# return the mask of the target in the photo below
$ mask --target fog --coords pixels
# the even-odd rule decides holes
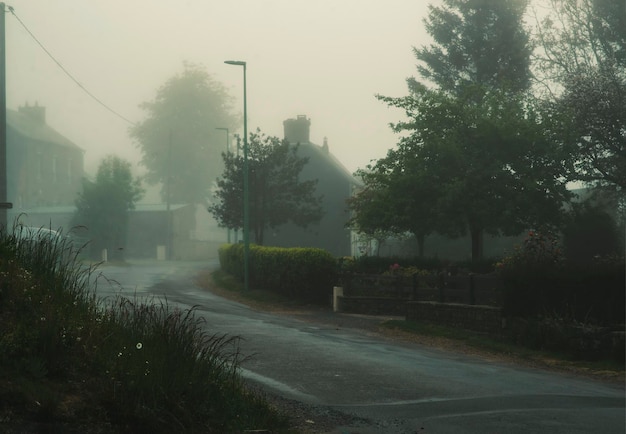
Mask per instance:
[[[45,105],[48,124],[85,150],[85,170],[93,174],[102,156],[114,153],[133,162],[139,174],[139,152],[127,134],[129,123],[141,121],[145,115],[137,106],[154,98],[157,90],[167,79],[182,71],[184,61],[202,64],[214,79],[224,84],[236,98],[235,107],[242,112],[242,69],[223,64],[225,59],[247,61],[248,120],[249,132],[259,127],[266,134],[283,137],[283,120],[303,114],[311,118],[311,141],[320,145],[327,136],[330,150],[351,172],[382,156],[398,141],[387,125],[402,118],[402,113],[376,100],[375,93],[397,97],[406,94],[406,78],[416,73],[412,48],[429,42],[422,24],[429,2],[410,0],[365,1],[361,0],[240,0],[218,1],[192,0],[169,2],[158,0],[109,1],[99,0],[14,0],[6,3],[24,25],[10,12],[6,14],[7,102],[9,110],[27,104]],[[50,57],[24,27],[28,29],[54,58]],[[94,99],[89,93],[106,105],[110,110]]]

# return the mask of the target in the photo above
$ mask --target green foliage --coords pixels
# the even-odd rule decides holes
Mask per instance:
[[[337,263],[335,258],[327,251],[315,248],[290,248],[266,247],[251,245],[249,261],[250,285],[255,288],[273,291],[289,296],[294,299],[322,303],[328,302],[328,298],[332,293],[332,288],[337,282]],[[224,271],[243,279],[243,244],[225,245],[220,248],[219,253],[220,265]]]
[[[617,255],[622,251],[620,241],[621,237],[615,220],[605,211],[600,208],[583,204],[575,205],[569,220],[563,231],[564,252],[567,259],[576,262],[590,262],[595,258]]]
[[[195,309],[180,310],[157,300],[135,300],[119,297],[103,301],[96,298],[93,290],[96,280],[92,278],[95,269],[81,265],[67,238],[29,242],[0,231],[0,317],[2,321],[0,340],[0,398],[2,402],[3,422],[9,426],[13,419],[29,421],[34,420],[52,426],[85,427],[95,425],[104,432],[241,432],[258,427],[284,429],[286,422],[258,395],[247,388],[238,373],[239,363],[244,359],[238,350],[238,338],[210,334],[203,319],[196,315]]]
[[[537,29],[535,43],[539,48],[536,53],[536,76],[540,90],[545,87],[544,98],[551,108],[555,134],[562,142],[566,154],[571,156],[571,170],[567,175],[569,179],[626,189],[626,138],[623,133],[626,126],[626,34],[626,5],[623,1],[609,0],[551,0],[548,14],[544,15]]]
[[[413,161],[403,158],[402,150],[398,151],[390,150],[386,158],[379,160],[375,166],[370,166],[365,170],[361,170],[356,174],[363,180],[363,187],[346,202],[352,213],[349,225],[358,232],[369,236],[377,240],[379,247],[389,235],[401,236],[407,232],[414,235],[418,241],[419,254],[423,256],[424,244],[424,237],[434,230],[442,227],[436,211],[435,204],[438,192],[438,182],[424,171],[414,170]]]
[[[415,56],[421,62],[417,70],[424,79],[446,92],[462,94],[465,88],[479,84],[484,85],[489,88],[501,88],[506,87],[515,93],[527,89],[530,83],[530,60],[531,48],[528,34],[524,28],[522,19],[528,2],[524,0],[444,0],[442,6],[429,6],[429,17],[424,20],[425,28],[435,41],[429,46],[414,49]],[[409,84],[415,84],[415,80],[410,80]]]
[[[511,254],[503,258],[501,262],[497,264],[498,269],[504,271],[516,269],[517,270],[526,270],[530,273],[546,269],[552,269],[558,267],[563,261],[562,251],[558,239],[552,234],[548,232],[530,231],[521,246],[517,246]]]
[[[536,53],[535,59],[537,71],[536,76],[543,86],[552,86],[551,93],[558,94],[557,87],[566,82],[581,69],[600,66],[614,65],[624,67],[626,63],[626,6],[622,1],[609,0],[550,0],[548,6],[544,9],[534,36],[534,44],[540,48]]]
[[[99,165],[95,181],[83,179],[83,190],[79,195],[76,201],[77,210],[73,220],[73,226],[81,226],[87,229],[87,235],[91,240],[90,249],[93,258],[98,258],[100,250],[107,248],[111,259],[122,259],[127,236],[128,211],[134,208],[134,204],[144,195],[138,179],[133,179],[130,163],[115,156],[107,156]]]
[[[559,313],[546,313],[536,317],[512,319],[508,325],[507,338],[512,344],[536,350],[546,350],[556,352],[570,359],[579,360],[601,360],[618,362],[623,368],[624,360],[624,347],[613,344],[610,334],[611,328],[600,326],[573,318]]]
[[[560,122],[558,128],[564,140],[564,148],[577,157],[574,163],[574,172],[569,175],[571,180],[618,187],[622,190],[626,188],[626,116],[626,62],[619,72],[615,67],[595,68],[579,71],[564,83],[564,91],[553,107],[561,116],[555,116]],[[626,46],[626,37],[623,42]]]
[[[362,256],[355,258],[340,258],[339,263],[339,268],[341,272],[370,274],[381,274],[389,271],[392,266],[396,264],[404,270],[423,270],[430,271],[440,269],[446,264],[437,257],[413,257],[405,258],[397,256],[386,257],[372,256]]]
[[[384,159],[378,161],[365,177],[367,188],[376,192],[391,211],[392,221],[401,229],[415,234],[418,240],[432,232],[455,237],[470,233],[473,260],[482,258],[483,233],[513,235],[529,227],[559,223],[561,204],[568,196],[563,176],[562,155],[545,128],[546,119],[540,106],[527,93],[530,83],[530,43],[522,22],[526,1],[445,0],[442,7],[431,7],[426,26],[434,41],[432,45],[415,50],[419,71],[425,82],[409,79],[409,95],[401,98],[378,97],[390,106],[404,110],[408,120],[391,125],[395,131],[408,133]]]
[[[570,317],[577,321],[605,325],[624,324],[624,303],[625,271],[623,258],[610,258],[584,263],[568,263],[563,260],[562,252],[556,239],[546,234],[531,232],[522,245],[498,264],[503,294],[503,308],[506,315],[514,317],[533,317],[547,313]]]
[[[248,143],[249,197],[250,227],[254,237],[252,242],[263,245],[265,230],[291,222],[300,227],[305,227],[322,219],[321,197],[315,196],[317,181],[300,181],[299,176],[308,159],[298,157],[298,146],[291,146],[288,141],[266,136],[258,130],[251,134]],[[225,170],[221,178],[217,180],[216,201],[207,208],[222,226],[235,229],[243,229],[243,176],[245,164],[243,157],[232,153],[224,153]]]
[[[177,203],[206,203],[214,180],[222,168],[220,156],[227,148],[223,133],[215,128],[228,128],[234,131],[238,124],[238,118],[231,114],[233,99],[223,85],[216,81],[199,65],[185,63],[183,72],[174,76],[159,88],[153,101],[145,102],[139,106],[147,113],[146,120],[130,128],[130,135],[135,140],[142,153],[142,164],[147,169],[146,180],[151,185],[161,183],[161,196],[164,202]]]

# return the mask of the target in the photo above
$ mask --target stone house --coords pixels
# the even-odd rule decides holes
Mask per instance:
[[[358,182],[336,157],[330,152],[327,140],[321,146],[310,142],[310,129],[311,121],[305,115],[299,115],[294,119],[288,119],[283,122],[284,130],[284,138],[294,145],[299,144],[298,155],[310,159],[301,172],[301,180],[318,180],[316,194],[323,197],[322,202],[324,214],[319,223],[310,225],[306,228],[300,228],[290,223],[277,228],[267,235],[265,241],[266,245],[285,247],[315,247],[324,249],[336,256],[352,256],[352,246],[351,231],[345,226],[350,216],[347,207],[346,201],[351,195],[354,187]]]
[[[81,181],[84,174],[84,150],[46,124],[45,107],[37,105],[31,106],[27,104],[16,111],[7,109],[7,195],[14,208],[48,207],[73,204],[77,194],[81,189]]]

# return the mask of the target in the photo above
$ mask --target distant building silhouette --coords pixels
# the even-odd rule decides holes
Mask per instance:
[[[299,115],[295,118],[283,121],[284,131],[284,138],[294,145],[299,144],[298,156],[310,158],[301,173],[301,180],[318,180],[315,196],[323,196],[322,203],[324,214],[319,223],[310,225],[306,228],[301,228],[291,224],[282,225],[266,235],[264,244],[283,247],[313,247],[322,248],[337,256],[348,256],[352,255],[351,231],[345,227],[349,217],[346,201],[350,196],[354,187],[358,182],[336,157],[330,152],[327,138],[322,146],[310,142],[310,130],[311,120],[304,115]]]
[[[37,104],[31,107],[27,104],[16,111],[7,109],[7,192],[8,200],[13,203],[14,209],[28,209],[34,207],[72,205],[77,194],[81,189],[81,181],[84,175],[84,150],[46,124],[46,108]]]

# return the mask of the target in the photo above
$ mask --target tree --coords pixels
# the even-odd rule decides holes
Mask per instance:
[[[535,78],[552,94],[559,94],[559,88],[581,70],[612,66],[626,68],[626,3],[620,0],[549,0],[547,9],[549,13],[542,18],[538,18],[535,30],[534,43],[537,47],[534,60],[536,68]]]
[[[522,17],[526,9],[528,0],[444,0],[441,7],[429,6],[429,16],[424,20],[425,28],[435,41],[429,47],[414,48],[414,54],[420,63],[417,68],[423,79],[435,85],[441,90],[450,94],[463,95],[468,87],[479,85],[487,89],[508,89],[513,92],[525,91],[530,84],[530,53],[529,36],[522,26]],[[409,85],[412,89],[418,82],[412,77],[409,81]]]
[[[570,155],[574,156],[573,169],[569,176],[571,181],[581,181],[597,186],[626,189],[626,70],[620,74],[613,68],[596,68],[589,70],[580,70],[578,74],[570,77],[564,85],[564,91],[552,106],[559,120],[558,131],[563,141],[564,148]]]
[[[390,150],[387,156],[365,170],[361,170],[356,173],[363,181],[363,186],[348,202],[348,206],[353,214],[348,224],[358,232],[377,240],[380,245],[384,239],[390,236],[401,236],[407,232],[414,235],[417,242],[419,255],[423,257],[425,237],[440,226],[436,216],[435,206],[438,187],[436,180],[425,176],[423,171],[417,170],[413,165],[420,162],[414,159],[410,160],[401,157],[410,145],[409,140],[402,140],[398,150]]]
[[[435,231],[456,237],[470,230],[473,260],[482,257],[483,232],[495,234],[516,234],[526,227],[554,222],[560,214],[559,210],[566,193],[559,156],[541,125],[542,120],[535,103],[527,94],[530,83],[530,38],[521,24],[527,1],[523,0],[444,0],[444,7],[431,7],[425,26],[435,41],[431,46],[413,50],[419,62],[418,70],[425,82],[420,82],[414,78],[408,79],[409,96],[398,98],[379,96],[387,104],[404,110],[408,120],[391,125],[396,132],[408,132],[409,136],[402,140],[398,151],[390,152],[383,164],[396,166],[395,171],[403,181],[396,185],[422,184],[422,188],[409,193],[415,195],[413,201],[417,206],[407,212],[421,212],[420,218],[415,220],[423,232]],[[434,196],[427,196],[429,190]]]
[[[127,237],[128,211],[134,208],[135,203],[140,199],[143,193],[139,180],[132,177],[130,163],[115,156],[107,156],[99,165],[95,181],[83,179],[83,190],[78,196],[76,203],[77,210],[72,223],[76,226],[85,226],[88,232],[88,236],[91,240],[90,249],[92,257],[97,258],[102,249],[107,249],[111,259],[122,259]]]
[[[225,150],[225,141],[223,131],[217,131],[216,128],[229,128],[234,130],[238,122],[237,117],[231,114],[232,98],[221,84],[213,80],[211,76],[199,66],[185,63],[183,72],[169,79],[158,91],[156,97],[153,101],[141,103],[140,107],[147,112],[147,119],[130,128],[130,135],[137,143],[142,153],[142,164],[148,170],[144,180],[153,185],[161,182],[161,196],[164,202],[185,203],[207,203],[212,182],[222,169],[221,153]]]
[[[264,241],[264,231],[291,222],[300,227],[305,227],[320,220],[323,214],[321,206],[321,197],[315,196],[317,180],[300,181],[299,176],[308,159],[298,157],[298,146],[291,146],[288,141],[266,136],[257,129],[257,133],[251,133],[248,141],[249,193],[250,226],[256,243],[262,245]],[[223,153],[225,168],[222,177],[217,180],[217,188],[214,194],[216,201],[207,208],[222,226],[234,229],[243,229],[243,178],[244,162],[243,157],[232,153]]]
[[[626,188],[626,3],[620,0],[551,0],[551,13],[537,25],[536,42],[539,48],[536,55],[537,75],[547,91],[544,96],[551,104],[555,119],[559,121],[555,126],[555,134],[560,137],[565,151],[574,159],[569,177],[573,181],[582,181],[596,185]]]
[[[470,104],[439,91],[432,91],[409,101],[415,130],[405,139],[397,152],[390,153],[392,159],[386,163],[396,165],[407,185],[414,185],[412,192],[418,196],[413,200],[417,205],[414,210],[408,209],[407,219],[414,221],[417,227],[455,237],[470,231],[472,245],[472,258],[477,259],[482,256],[482,233],[514,235],[528,228],[554,224],[559,221],[561,204],[568,197],[558,153],[530,104],[525,101],[513,100],[511,95],[493,93],[479,105]]]

